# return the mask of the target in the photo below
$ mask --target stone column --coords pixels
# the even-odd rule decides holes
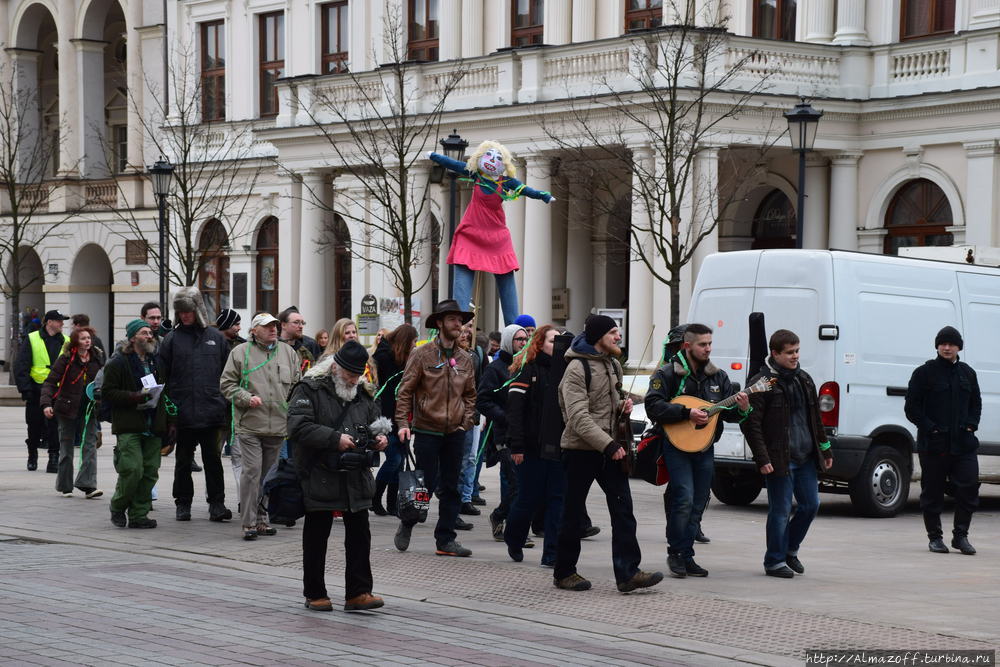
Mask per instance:
[[[461,55],[464,59],[484,55],[484,44],[483,39],[485,27],[483,0],[463,0],[462,8]]]
[[[806,35],[803,41],[817,43],[830,43],[834,34],[834,14],[835,4],[834,0],[813,0],[804,7],[806,14]]]
[[[272,194],[279,223],[278,273],[279,307],[283,308],[299,302],[299,262],[301,238],[302,186],[299,174],[281,175],[282,182],[277,192]]]
[[[643,366],[645,361],[641,358],[645,342],[653,326],[652,312],[653,302],[653,276],[646,264],[640,258],[636,243],[640,244],[646,257],[652,257],[649,213],[644,206],[642,198],[637,193],[641,191],[641,184],[634,181],[646,177],[653,172],[653,150],[647,145],[632,147],[633,162],[643,164],[641,168],[633,170],[632,225],[635,231],[630,250],[628,312],[626,336],[629,356],[628,364],[634,368]]]
[[[1000,240],[1000,198],[997,192],[1000,182],[1000,161],[998,157],[997,140],[964,143],[967,160],[967,168],[965,232],[965,243],[982,246],[996,246]]]
[[[553,45],[569,44],[572,37],[572,0],[547,0],[544,4],[543,16],[544,26],[543,43]]]
[[[426,315],[433,308],[431,274],[434,259],[431,255],[432,239],[431,220],[430,222],[431,208],[428,193],[430,186],[428,182],[430,166],[412,166],[410,170],[411,184],[415,196],[422,192],[423,196],[418,200],[422,202],[421,214],[416,221],[415,228],[418,241],[415,245],[416,257],[413,267],[413,298],[419,300],[419,308],[421,316]],[[417,207],[421,207],[421,203],[417,203]]]
[[[803,248],[814,249],[826,249],[828,245],[829,182],[829,171],[826,158],[817,152],[809,152],[806,160],[805,213],[805,227],[803,231]]]
[[[74,0],[61,0],[56,16],[58,35],[58,86],[60,127],[59,132],[60,142],[59,177],[75,178],[79,176],[79,166],[83,153],[80,120],[78,110],[82,107],[80,87],[84,80],[79,78],[77,66],[77,53],[71,40],[75,32],[75,20],[76,16]],[[103,62],[101,68],[103,82]]]
[[[595,40],[596,30],[596,4],[595,0],[573,0],[572,15],[572,39],[573,43],[577,43]]]
[[[101,178],[108,175],[107,162],[105,158],[105,133],[106,123],[104,109],[105,104],[104,75],[104,55],[108,42],[85,39],[76,39],[71,41],[77,55],[75,66],[77,81],[80,82],[77,104],[72,108],[72,115],[76,115],[80,136],[81,163],[79,171],[87,178]],[[62,112],[62,98],[59,104]]]
[[[585,320],[594,304],[594,275],[595,271],[592,239],[593,233],[591,190],[588,183],[570,181],[568,191],[566,287],[569,291],[569,317],[566,321],[566,328],[577,333],[583,330]]]
[[[325,199],[325,194],[327,175],[320,171],[308,171],[302,174],[301,230],[298,265],[299,281],[299,294],[297,306],[307,321],[327,323],[326,312],[324,258],[320,248],[320,243],[326,236],[324,226],[327,212],[317,203]]]
[[[463,18],[463,3],[459,0],[440,0],[439,28],[439,61],[458,59],[462,56],[462,36],[464,31]]]
[[[858,249],[858,239],[857,230],[859,223],[858,162],[862,155],[860,152],[844,152],[830,156],[830,201],[828,230],[829,234],[828,245],[831,249],[854,250]]]
[[[867,45],[871,44],[866,28],[866,5],[865,0],[837,0],[837,29],[832,43],[844,45]]]
[[[694,182],[695,194],[693,224],[701,226],[713,225],[713,230],[699,244],[695,250],[692,262],[692,275],[696,279],[702,263],[706,257],[719,251],[719,231],[716,221],[719,216],[718,205],[718,173],[719,147],[711,146],[705,148],[696,155],[694,166]]]
[[[130,169],[140,172],[145,171],[145,165],[143,147],[144,137],[142,120],[143,104],[142,38],[137,29],[143,25],[141,2],[129,2],[128,6],[126,48],[127,67],[126,76],[128,89],[135,92],[129,96],[127,111],[127,161]]]
[[[525,205],[523,270],[524,274],[524,284],[528,287],[522,298],[523,311],[532,315],[537,322],[550,322],[552,285],[551,272],[552,232],[552,218],[550,206],[541,200],[527,199]],[[539,155],[527,157],[527,183],[532,187],[539,190],[551,190],[551,158]]]
[[[521,197],[504,205],[507,223],[512,239],[512,244],[522,270],[515,273],[519,302],[521,312],[526,312],[524,303],[525,228],[525,202],[527,198]],[[516,170],[516,178],[523,183],[527,181],[525,160],[521,158],[514,158]]]

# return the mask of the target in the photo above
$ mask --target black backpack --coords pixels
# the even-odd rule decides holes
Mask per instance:
[[[267,475],[264,482],[262,497],[267,499],[267,512],[271,523],[280,525],[291,526],[305,514],[304,497],[299,477],[292,458],[280,459],[276,465]]]

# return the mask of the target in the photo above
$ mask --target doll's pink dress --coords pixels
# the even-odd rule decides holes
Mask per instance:
[[[456,230],[447,259],[448,264],[463,265],[474,271],[482,271],[498,275],[504,274],[520,269],[519,264],[506,223],[503,208],[503,199],[496,192],[486,193],[481,186],[477,185],[473,189],[472,198]]]

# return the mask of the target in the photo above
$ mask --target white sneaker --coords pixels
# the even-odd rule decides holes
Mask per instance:
[[[71,492],[65,492],[61,493],[61,496],[65,498],[69,498],[73,497],[73,493]]]
[[[103,495],[103,490],[97,489],[91,490],[93,491],[86,492],[85,497],[89,499],[97,498]]]

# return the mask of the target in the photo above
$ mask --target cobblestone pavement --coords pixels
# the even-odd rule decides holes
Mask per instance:
[[[99,454],[99,483],[107,493],[102,499],[62,498],[53,489],[54,475],[24,472],[22,412],[0,407],[0,480],[5,510],[0,521],[0,591],[0,664],[364,664],[719,664],[725,662],[800,665],[805,649],[978,649],[1000,647],[1000,615],[995,600],[1000,492],[984,486],[984,510],[976,518],[972,535],[981,555],[974,558],[928,554],[917,512],[884,522],[855,518],[842,498],[827,496],[802,555],[808,575],[786,582],[761,576],[764,499],[745,509],[713,504],[704,524],[714,543],[699,548],[698,560],[713,572],[707,580],[668,580],[650,591],[624,596],[615,591],[610,565],[610,536],[605,533],[585,542],[579,571],[595,583],[587,593],[560,592],[551,585],[551,570],[538,567],[538,549],[526,550],[525,563],[515,564],[489,535],[487,517],[471,517],[477,528],[458,537],[475,552],[471,559],[434,557],[431,521],[416,528],[410,551],[398,554],[391,546],[395,520],[372,517],[374,586],[388,601],[384,610],[366,614],[319,614],[300,608],[300,526],[250,544],[240,540],[238,522],[220,525],[207,521],[207,506],[196,501],[192,523],[174,522],[169,490],[174,459],[164,459],[155,531],[116,530],[108,520],[108,500],[116,478],[110,463],[112,438]],[[647,570],[663,568],[663,509],[656,488],[637,482],[632,484]],[[338,544],[342,535],[335,522],[328,565],[331,596],[342,592],[343,556]],[[597,525],[608,524],[598,493],[592,493],[590,511]],[[495,501],[496,471],[485,472],[486,496]],[[203,477],[195,474],[196,495],[203,492]],[[229,497],[236,497],[226,460]]]

